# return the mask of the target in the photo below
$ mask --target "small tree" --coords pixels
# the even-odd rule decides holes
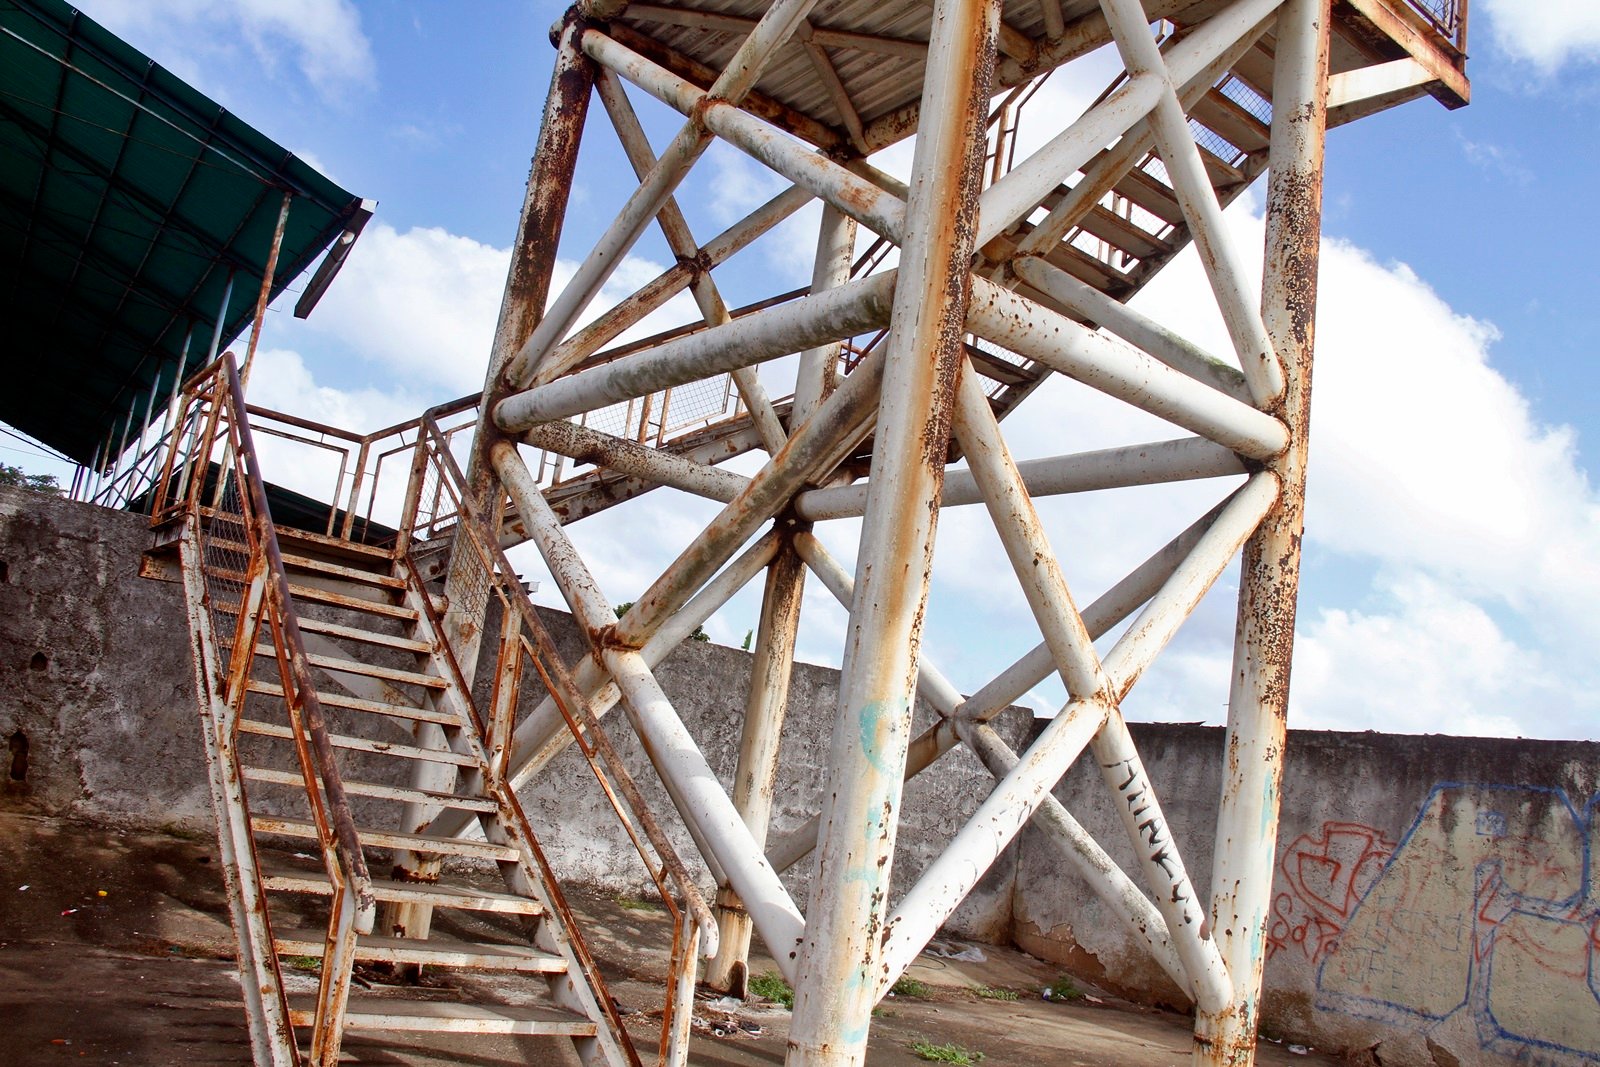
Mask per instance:
[[[692,640],[703,642],[709,642],[709,636],[704,630],[702,626],[698,626],[688,637]],[[614,614],[620,618],[632,607],[634,602],[630,601],[613,606]]]
[[[0,486],[15,487],[55,495],[59,495],[62,491],[56,476],[48,474],[27,474],[18,466],[0,463]]]

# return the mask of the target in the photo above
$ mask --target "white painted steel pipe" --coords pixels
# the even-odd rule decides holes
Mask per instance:
[[[804,300],[786,303],[710,328],[510,396],[496,406],[495,423],[508,433],[519,433],[540,422],[561,419],[784,356],[827,342],[848,338],[887,325],[897,275],[890,270]]]
[[[781,223],[813,199],[808,191],[791,186],[712,239],[692,257],[693,263],[675,264],[557,346],[548,361],[533,376],[530,385],[540,385],[559,377],[559,370],[575,366],[591,356],[688,287],[699,264],[708,269],[718,266]]]
[[[1164,84],[1156,77],[1145,75],[1131,78],[984,192],[981,202],[977,245],[982,246],[1034,211],[1063,182],[1152,110],[1160,96]]]
[[[970,362],[965,362],[957,388],[953,427],[1004,549],[1069,694],[1074,700],[1106,696],[1111,690],[1090,636],[1078,611],[1032,501],[1013,462],[996,419]]]
[[[1048,253],[1106,195],[1129,170],[1140,163],[1154,146],[1155,140],[1147,118],[1134,126],[1114,145],[1085,168],[1083,176],[1016,247],[1020,256]],[[1270,25],[1271,15],[1257,24],[1188,79],[1180,95],[1187,112],[1255,44]],[[1198,56],[1210,51],[1207,23],[1194,33],[1173,43],[1168,56],[1169,65],[1187,71],[1187,62],[1182,53],[1175,59],[1170,52],[1193,51]],[[1193,38],[1200,38],[1201,47],[1197,50]]]
[[[666,617],[675,613],[702,584],[736,552],[760,525],[786,507],[801,486],[838,463],[840,452],[852,448],[872,424],[884,366],[882,358],[868,357],[792,436],[782,450],[752,479],[742,494],[724,508],[646,591],[638,597],[616,634],[623,645],[638,646]]]
[[[1149,24],[1139,0],[1099,0],[1130,77],[1159,76],[1164,87],[1150,117],[1150,125],[1181,208],[1207,274],[1256,405],[1266,407],[1281,396],[1284,386],[1283,372],[1260,315],[1259,308],[1248,291],[1243,264],[1227,231],[1221,208],[1175,87],[1187,79],[1169,68],[1149,30]]]
[[[1166,933],[1165,920],[1120,868],[1052,795],[1047,795],[1034,817],[1124,920],[1149,945],[1154,958],[1182,989],[1192,990],[1192,985]],[[1011,772],[1019,761],[1015,753],[984,722],[955,718],[964,701],[954,686],[924,658],[919,665],[919,692],[942,718],[910,744],[905,775],[907,780],[924,770],[960,741],[969,744],[998,780]],[[796,535],[796,549],[837,600],[848,607],[853,595],[853,580],[812,534]],[[814,818],[768,851],[768,860],[782,872],[814,848],[819,820]],[[1103,623],[1101,632],[1120,621],[1120,617]]]
[[[876,996],[888,991],[1023,826],[1104,723],[1112,708],[1099,700],[1073,700],[1054,718],[968,821],[906,893],[884,926],[882,959],[873,977]]]
[[[1228,1004],[1233,994],[1229,977],[1210,928],[1205,903],[1193,884],[1119,708],[1112,708],[1106,722],[1091,743],[1092,752],[1138,859],[1141,871],[1185,971],[1190,977],[1197,1010],[1204,1012],[1218,1011]]]
[[[758,850],[764,850],[768,832],[804,588],[805,568],[794,549],[786,544],[768,570],[751,663],[751,683],[746,702],[732,796],[733,803]],[[719,950],[707,967],[707,984],[743,998],[747,987],[751,920],[743,907],[719,899]]]
[[[1018,462],[1017,467],[1029,495],[1035,497],[1088,492],[1108,489],[1246,474],[1246,470],[1234,452],[1202,438],[1184,438]],[[804,491],[795,500],[797,516],[810,521],[857,517],[864,512],[868,482]],[[983,502],[971,470],[946,469],[940,507],[963,506]]]
[[[761,538],[714,578],[682,610],[663,621],[639,651],[653,669],[772,561],[780,541],[773,533]],[[526,785],[571,742],[564,721],[552,698],[547,697],[530,713],[513,735],[509,777],[514,787]],[[572,672],[576,689],[588,699],[590,711],[598,718],[609,712],[620,699],[620,691],[590,656],[577,662]]]
[[[1097,640],[1136,610],[1152,596],[1190,553],[1222,508],[1218,505],[1165,545],[1093,602],[1082,613],[1085,626]],[[1042,642],[961,703],[956,713],[960,718],[985,721],[1012,704],[1053,672],[1054,662],[1047,645]]]
[[[1016,276],[1069,311],[1088,319],[1174,369],[1243,403],[1254,403],[1240,369],[1213,356],[1161,324],[1082,282],[1065,271],[1037,257],[1020,257],[1010,264]]]
[[[1113,681],[1117,698],[1122,699],[1170,640],[1258,526],[1263,516],[1278,498],[1279,479],[1269,471],[1256,472],[1226,503],[1219,515],[1188,556],[1117,641],[1102,663]]]
[[[727,504],[748,486],[749,479],[740,475],[566,421],[554,421],[537,425],[526,432],[521,440],[526,444],[585,463],[589,463]]]
[[[1032,821],[1078,869],[1088,884],[1142,941],[1157,964],[1192,1000],[1194,987],[1168,934],[1165,920],[1140,888],[1051,792],[1033,814]],[[998,781],[1013,771],[1019,762],[1018,756],[990,726],[984,723],[955,721],[963,740]]]
[[[973,278],[973,301],[966,324],[973,332],[1016,353],[1027,356],[1063,374],[1254,459],[1268,459],[1282,452],[1288,441],[1288,432],[1279,420],[1208,387],[1113,338],[1096,333],[1070,319],[980,278]]]
[[[824,204],[812,277],[812,294],[838,288],[849,280],[857,232],[857,222],[830,205]],[[803,421],[834,388],[837,382],[837,367],[840,345],[835,342],[809,349],[801,354],[796,380],[792,418],[795,424]]]
[[[645,180],[656,162],[652,148],[616,74],[602,67],[597,80],[597,89],[631,164],[640,180]],[[768,451],[775,452],[782,444],[785,434],[770,401],[755,372],[746,366],[732,371],[733,380]],[[691,262],[698,253],[698,245],[674,198],[669,197],[662,205],[657,221],[673,255],[680,262]],[[731,316],[709,271],[697,269],[690,280],[689,288],[706,326],[719,326],[731,321]]]
[[[905,203],[841,165],[807,147],[759,119],[657,65],[594,30],[583,36],[584,50],[598,62],[682,114],[695,116],[707,131],[714,133],[812,194],[822,198],[876,232],[899,242],[904,234]]]
[[[1247,1067],[1253,1060],[1264,954],[1263,947],[1272,894],[1300,563],[1318,274],[1330,29],[1328,8],[1316,0],[1288,0],[1279,16],[1276,42],[1262,306],[1265,323],[1284,366],[1286,383],[1282,410],[1293,435],[1290,448],[1271,467],[1281,480],[1280,498],[1245,548],[1240,574],[1240,595],[1229,706],[1227,752],[1214,849],[1212,915],[1219,945],[1235,985],[1233,1002],[1222,1012],[1196,1014],[1194,1063],[1199,1067]]]
[[[538,364],[567,332],[630,250],[650,220],[709,145],[710,133],[692,119],[674,138],[654,168],[641,183],[541,319],[529,339],[508,363],[507,376],[512,383],[525,384]],[[742,43],[711,89],[714,96],[736,102],[748,91],[779,47],[788,40],[816,0],[775,0]],[[585,51],[597,31],[585,30],[579,40]]]
[[[602,650],[603,661],[622,692],[622,702],[640,740],[686,824],[698,831],[696,836],[736,891],[786,979],[794,981],[796,950],[805,930],[804,918],[765,857],[642,656],[635,652],[609,647]]]
[[[874,439],[874,477],[864,521],[821,819],[821,834],[789,1043],[789,1067],[851,1067],[864,1062],[871,1009],[879,996],[880,926],[886,908],[910,728],[911,706],[938,509],[952,389],[969,291],[984,134],[984,113],[974,102],[987,99],[1000,23],[1000,0],[936,0],[905,217],[912,221],[902,245]],[[849,388],[860,367],[835,396]]]

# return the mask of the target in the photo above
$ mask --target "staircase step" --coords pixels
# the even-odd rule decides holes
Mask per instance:
[[[596,1035],[596,1026],[592,1021],[549,1007],[492,1005],[394,999],[379,997],[350,997],[344,1026],[350,1031],[366,1030],[587,1037]],[[314,1018],[314,998],[293,996],[290,1000],[290,1022],[296,1026],[311,1026]]]
[[[316,693],[323,706],[375,714],[415,721],[429,722],[447,726],[458,726],[459,722],[456,716],[448,711],[392,704],[336,693],[320,691]],[[280,699],[285,695],[281,685],[253,679],[247,684],[251,692]]]
[[[420,804],[438,804],[445,807],[489,813],[497,811],[497,804],[490,798],[463,796],[447,793],[357,781],[346,780],[342,783],[346,794]],[[300,773],[253,767],[243,767],[243,775],[248,780],[303,789],[303,779]]]
[[[374,878],[372,884],[375,898],[379,901],[429,905],[464,910],[526,915],[543,915],[543,908],[537,900],[509,893],[489,891],[438,883],[413,883]],[[331,896],[331,886],[324,872],[263,866],[263,885],[269,890]]]
[[[289,587],[291,596],[297,600],[313,601],[363,612],[414,621],[419,617],[417,611],[409,607],[369,600],[315,587],[302,585],[291,582]]]
[[[465,767],[478,767],[477,761],[473,756],[415,746],[391,743],[372,739],[336,734],[328,734],[332,747],[356,751],[363,751],[400,758],[450,764]],[[289,726],[241,718],[238,723],[239,731],[258,735],[293,740],[293,733]]]
[[[338,564],[292,553],[283,553],[281,557],[286,569],[304,571],[397,590],[405,589],[405,581],[388,572],[388,568],[381,572]]]
[[[456,941],[448,938],[423,940],[362,935],[357,941],[355,955],[358,960],[477,970],[510,971],[524,973],[559,974],[567,971],[566,961],[560,957],[544,953],[530,946]],[[286,930],[275,935],[276,950],[279,954],[322,957],[325,947],[324,932],[315,930]]]
[[[446,838],[395,831],[361,828],[356,832],[364,845],[437,855],[452,855],[498,861],[516,861],[520,854],[516,848],[490,842],[451,837]],[[315,840],[319,836],[316,824],[310,820],[279,816],[255,815],[250,820],[252,831]]]
[[[442,690],[449,687],[447,681],[434,675],[371,664],[358,660],[307,653],[307,661],[313,666],[330,670],[378,678],[388,681]],[[256,655],[275,661],[276,652],[270,644],[260,642],[256,647]]]
[[[426,642],[405,637],[367,630],[312,618],[299,618],[299,626],[302,631],[343,638],[359,642],[424,654],[431,652],[431,646]]]
[[[316,552],[345,556],[357,560],[387,561],[393,558],[393,550],[363,543],[283,526],[276,526],[276,533],[281,546],[293,545],[304,546]]]

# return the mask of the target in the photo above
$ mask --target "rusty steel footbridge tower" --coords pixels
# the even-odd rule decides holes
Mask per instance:
[[[466,477],[481,507],[508,501],[502,540],[532,539],[591,644],[573,679],[595,716],[621,707],[721,888],[718,928],[702,930],[712,985],[740,989],[753,928],[796,990],[790,1065],[863,1063],[871,1010],[1030,818],[1082,868],[1195,1005],[1195,1063],[1248,1064],[1253,1057],[1287,712],[1305,486],[1325,130],[1421,96],[1465,105],[1465,0],[595,0],[581,0],[553,30],[558,52]],[[1210,885],[1191,879],[1119,706],[1218,577],[1242,554],[1223,785]],[[984,506],[1040,634],[974,694],[963,694],[918,654],[941,507]],[[660,659],[741,587],[760,578],[764,592],[735,789],[725,791],[651,672]],[[817,580],[849,611],[839,704],[820,809],[812,821],[772,841],[767,832],[804,584]],[[1214,478],[1216,506],[1177,519],[1175,538],[1090,604],[1074,598],[1072,556],[1058,551],[1035,503],[1042,496]],[[601,590],[564,524],[657,490],[710,498],[722,508],[620,619],[610,606],[633,590]],[[1057,375],[1170,423],[1165,439],[1023,460],[1008,445],[1005,419]],[[897,883],[893,857],[904,781],[966,746],[996,778],[991,795],[912,885]],[[586,127],[605,121],[620,139],[639,181],[562,290],[551,292],[554,261]],[[719,290],[718,268],[815,199],[822,205],[811,286],[734,311]],[[782,177],[780,194],[718,235],[694,234],[673,195],[718,140]],[[1210,352],[1126,301],[1192,242],[1232,346]],[[1111,86],[1081,114],[1053,115],[1036,151],[1017,159],[1018,107],[1051,70],[1113,53],[1121,67]],[[1050,792],[1078,759],[1099,765],[1141,862],[1125,873]],[[581,317],[638,239],[658,226],[677,262],[590,323]],[[1068,699],[1026,752],[1012,751],[987,723],[1050,674],[1060,677]],[[517,727],[511,779],[525,787],[572,737],[549,705]],[[1265,172],[1265,241],[1260,291],[1221,210]],[[701,321],[639,343],[617,338],[679,293],[691,294]],[[731,398],[724,416],[680,429],[667,412],[697,382]],[[822,547],[814,527],[848,517],[862,521],[853,575]],[[682,114],[682,127],[665,146],[652,147],[632,103],[647,96]],[[874,153],[908,139],[914,145],[908,176],[886,174]],[[816,865],[809,900],[792,898],[779,873],[800,861]],[[449,574],[451,604],[471,600],[473,559],[462,553]],[[796,368],[789,397],[775,395],[756,368],[779,360]],[[914,737],[910,712],[919,692],[940,718]],[[766,455],[753,475],[717,465],[751,452]]]

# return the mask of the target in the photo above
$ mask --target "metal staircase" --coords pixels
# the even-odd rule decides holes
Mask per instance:
[[[160,543],[177,556],[193,631],[197,691],[255,1063],[334,1065],[347,1035],[402,1046],[419,1033],[538,1035],[570,1041],[585,1064],[637,1065],[641,1062],[506,775],[523,652],[546,678],[565,674],[497,546],[479,553],[484,590],[511,596],[490,716],[481,715],[444,631],[441,597],[428,589],[407,546],[432,540],[411,532],[449,518],[458,532],[465,524],[447,448],[420,423],[400,530],[387,545],[273,526],[231,355],[190,383],[188,412],[164,473],[155,518]],[[680,1008],[692,993],[694,929],[711,927],[710,915],[647,813],[618,804],[616,813],[655,847],[651,872],[670,907],[678,895],[693,913],[673,959],[661,1061],[682,1062],[689,1012]],[[427,830],[435,819],[456,812],[468,825],[460,836]],[[385,850],[394,856],[394,877],[373,873],[387,868]],[[624,773],[591,760],[597,775]],[[406,879],[420,864],[429,880]]]

